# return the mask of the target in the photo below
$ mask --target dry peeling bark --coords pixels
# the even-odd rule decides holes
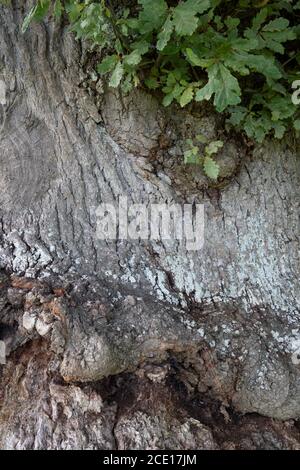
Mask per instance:
[[[7,347],[7,365],[1,366],[0,389],[0,448],[39,449],[79,448],[88,449],[220,449],[299,448],[300,387],[299,264],[299,148],[297,143],[272,141],[250,152],[240,138],[222,135],[222,125],[209,109],[162,110],[156,99],[139,90],[127,97],[109,91],[90,75],[89,53],[66,30],[63,24],[36,24],[24,36],[19,32],[25,5],[17,1],[11,9],[0,8],[0,80],[6,94],[0,96],[1,124],[0,155],[0,265],[2,269],[0,301],[0,334]],[[101,202],[117,202],[119,196],[127,196],[129,201],[148,205],[152,202],[205,203],[205,243],[201,252],[188,252],[176,242],[102,242],[97,240],[95,209]],[[219,158],[222,174],[222,187],[212,187],[199,169],[188,169],[181,163],[184,139],[200,131],[212,139],[221,135],[226,144]]]

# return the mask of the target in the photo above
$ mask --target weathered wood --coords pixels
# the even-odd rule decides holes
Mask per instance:
[[[4,448],[142,448],[157,438],[157,448],[174,446],[178,448],[239,446],[238,441],[221,440],[212,418],[202,422],[202,412],[181,409],[179,415],[165,405],[172,380],[185,384],[193,397],[201,396],[228,409],[230,413],[255,413],[284,420],[300,418],[300,372],[297,354],[300,350],[299,305],[299,197],[300,164],[298,143],[270,141],[250,152],[243,141],[226,137],[220,160],[224,182],[223,189],[212,188],[199,169],[188,169],[181,163],[184,141],[191,132],[201,132],[214,139],[222,130],[210,109],[163,111],[155,99],[138,90],[128,97],[107,91],[101,82],[92,82],[85,48],[75,41],[63,25],[35,24],[23,35],[19,32],[25,7],[17,1],[10,10],[0,6],[0,221],[0,267],[20,277],[11,280],[3,275],[0,302],[0,322],[7,334],[8,364],[1,368],[0,445]],[[102,242],[97,239],[95,209],[102,202],[117,202],[120,195],[135,203],[168,202],[205,204],[205,242],[202,251],[188,252],[176,242]],[[247,448],[272,446],[262,432],[273,425],[266,418],[249,418],[249,429],[256,426],[262,436],[259,444],[248,441],[241,445]],[[297,447],[297,429],[287,432],[283,423],[275,432],[278,447]],[[141,409],[134,383],[141,394],[159,402],[157,419],[151,416],[151,406]],[[123,404],[120,395],[126,381],[128,373],[134,404]],[[172,429],[173,442],[164,441],[164,428]],[[103,383],[111,381],[108,402]]]

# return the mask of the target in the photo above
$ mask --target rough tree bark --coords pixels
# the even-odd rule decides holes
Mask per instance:
[[[36,24],[23,36],[20,31],[25,4],[15,1],[11,10],[0,6],[0,81],[5,93],[0,96],[1,128],[0,151],[0,286],[0,338],[6,343],[7,363],[0,368],[0,447],[7,449],[137,449],[300,448],[300,418],[299,233],[299,147],[297,142],[268,143],[250,150],[240,137],[222,135],[227,141],[219,158],[222,174],[222,187],[212,187],[198,169],[188,170],[181,164],[184,139],[197,131],[213,139],[222,132],[223,124],[207,106],[183,111],[176,109],[162,110],[156,99],[139,90],[127,97],[111,92],[91,74],[91,57],[82,45],[76,43],[63,24]],[[104,243],[96,239],[95,209],[101,202],[118,201],[119,196],[127,196],[129,201],[148,205],[152,202],[205,203],[205,244],[200,252],[187,252],[178,243],[117,241]]]

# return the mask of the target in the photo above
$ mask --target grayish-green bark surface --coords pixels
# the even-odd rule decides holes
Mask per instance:
[[[299,262],[299,156],[296,144],[268,142],[251,153],[241,139],[222,136],[222,126],[211,111],[204,109],[163,111],[155,99],[140,91],[125,97],[107,90],[103,84],[90,76],[88,54],[61,25],[45,24],[35,25],[23,36],[19,30],[25,8],[18,3],[11,9],[0,8],[0,132],[0,267],[7,272],[1,278],[0,313],[1,337],[7,348],[7,365],[1,366],[0,389],[0,447],[5,448],[275,448],[299,448],[300,387]],[[127,196],[130,202],[149,204],[153,202],[200,203],[205,205],[205,242],[202,251],[188,252],[176,242],[102,242],[97,239],[95,209],[101,202],[117,202],[120,196]],[[225,144],[219,159],[224,183],[222,188],[212,188],[199,169],[186,168],[182,163],[183,140],[196,133],[203,133],[210,138],[223,137]]]

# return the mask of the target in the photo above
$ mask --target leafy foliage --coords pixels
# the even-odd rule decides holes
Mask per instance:
[[[207,176],[212,179],[216,180],[219,175],[219,166],[212,157],[212,155],[217,154],[224,144],[220,140],[208,142],[207,138],[203,135],[200,134],[196,136],[197,145],[191,138],[186,141],[188,148],[184,154],[184,159],[185,163],[190,164],[195,164],[203,166],[204,171]],[[199,146],[204,147],[202,153]]]
[[[168,107],[173,101],[183,107],[194,101],[210,100],[218,112],[224,113],[229,124],[246,133],[248,137],[262,142],[269,133],[280,139],[292,127],[299,131],[300,108],[291,101],[292,83],[300,77],[299,23],[300,13],[300,2],[296,0],[280,0],[257,2],[250,0],[229,1],[225,0],[138,0],[134,1],[92,0],[39,0],[25,18],[22,28],[25,32],[32,20],[40,20],[49,12],[57,18],[64,14],[77,38],[89,41],[91,50],[102,51],[104,59],[97,67],[98,74],[108,75],[110,87],[121,87],[126,93],[136,86],[141,85],[163,94],[163,104]],[[209,159],[206,165],[207,173],[216,174]]]

